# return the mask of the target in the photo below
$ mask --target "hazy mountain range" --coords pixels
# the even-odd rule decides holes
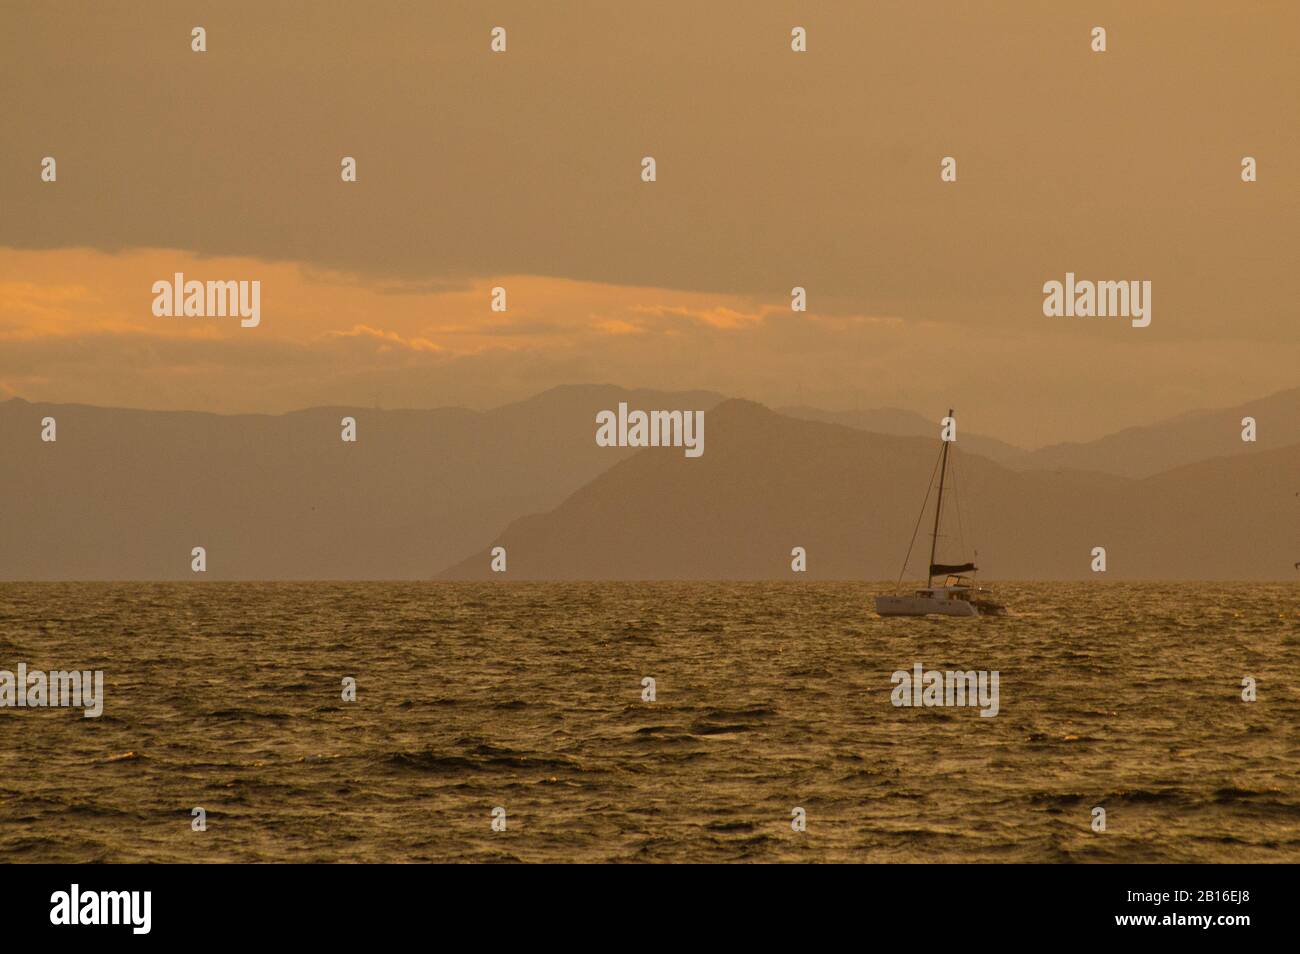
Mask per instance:
[[[1192,411],[1156,424],[1132,427],[1094,441],[1057,443],[1032,451],[980,434],[959,432],[959,440],[967,451],[987,457],[1014,469],[1062,469],[1091,470],[1131,477],[1146,477],[1211,457],[1255,454],[1300,443],[1300,387],[1226,409]],[[913,412],[890,408],[861,411],[826,411],[803,407],[778,408],[787,416],[841,424],[876,433],[906,436],[933,436],[941,413],[930,419]],[[1241,441],[1242,419],[1254,417],[1258,428],[1255,443]]]
[[[666,393],[573,385],[489,411],[319,408],[283,415],[238,415],[127,410],[8,401],[0,404],[0,490],[6,503],[0,530],[0,579],[191,579],[190,547],[207,548],[209,579],[608,578],[893,579],[898,573],[938,454],[938,420],[896,410],[848,412],[769,408],[707,392]],[[1300,388],[1231,409],[1197,412],[1089,442],[1029,450],[960,430],[940,557],[965,558],[977,549],[984,578],[1096,578],[1089,568],[1093,546],[1107,547],[1108,579],[1290,579],[1300,546]],[[689,460],[679,448],[602,448],[595,445],[595,414],[622,401],[637,409],[705,409],[705,454]],[[799,545],[808,551],[808,572],[792,574],[790,550]],[[490,547],[506,547],[508,572],[490,572]],[[1258,443],[1240,441],[1240,419],[1257,418]],[[358,442],[340,441],[340,418],[357,418]],[[57,442],[41,442],[41,418],[57,419]],[[911,566],[923,572],[928,538],[923,530]]]
[[[0,579],[191,579],[190,548],[206,547],[209,579],[424,579],[482,545],[510,521],[523,514],[548,510],[633,450],[595,446],[593,418],[616,389],[559,388],[484,413],[462,409],[410,410],[319,408],[281,415],[221,415],[192,412],[158,412],[8,401],[0,404],[0,492],[6,502],[0,545]],[[683,402],[707,410],[720,399],[710,393],[618,392],[644,407]],[[40,441],[40,420],[47,415],[57,419],[57,442]],[[342,442],[340,420],[347,415],[357,420],[357,442]]]

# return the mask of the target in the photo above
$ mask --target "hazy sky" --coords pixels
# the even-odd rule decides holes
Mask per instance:
[[[776,404],[897,405],[937,415],[957,404],[971,427],[1025,445],[1092,436],[1195,407],[1231,404],[1300,383],[1294,271],[1300,258],[1300,58],[1294,49],[1300,10],[1294,3],[631,3],[18,3],[0,11],[0,396],[148,407],[276,411],[313,404],[494,405],[558,384],[592,381],[661,388],[708,388]],[[1153,323],[1043,317],[1041,284],[1070,272],[1095,280],[1151,280]],[[179,270],[192,279],[260,279],[263,322],[153,317],[151,284]],[[809,313],[789,311],[791,286],[808,288]],[[507,287],[509,312],[488,310],[491,286]],[[939,182],[941,157],[957,157],[958,182]],[[340,182],[339,160],[356,156],[359,182]],[[808,53],[790,52],[792,26],[808,28]],[[489,30],[507,28],[508,52],[489,52]],[[1259,182],[1240,181],[1244,155],[1258,158]],[[1092,53],[1089,31],[1106,26],[1109,51]],[[657,158],[658,182],[639,180],[643,155]],[[40,182],[40,160],[57,158],[58,182]],[[209,51],[191,52],[190,29],[205,26]]]

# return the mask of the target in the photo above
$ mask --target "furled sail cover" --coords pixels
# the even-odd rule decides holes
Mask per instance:
[[[935,576],[960,573],[977,570],[976,565],[968,562],[960,565],[938,564],[932,564],[930,568],[930,575]]]

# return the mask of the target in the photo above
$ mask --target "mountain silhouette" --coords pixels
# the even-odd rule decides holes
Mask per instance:
[[[1131,427],[1092,441],[1056,443],[1031,451],[992,437],[959,429],[959,438],[966,449],[1016,469],[1061,469],[1088,470],[1130,477],[1147,477],[1184,464],[1219,456],[1248,455],[1300,443],[1300,388],[1292,388],[1230,408],[1193,411],[1149,425]],[[778,409],[789,416],[842,424],[882,434],[935,437],[939,427],[938,416],[933,421],[913,412],[890,408],[855,411],[827,411],[803,407]],[[1256,419],[1257,433],[1254,443],[1241,440],[1242,420],[1248,416]]]
[[[520,514],[549,509],[632,450],[594,446],[595,413],[625,400],[634,406],[711,408],[720,397],[706,392],[668,393],[594,385],[557,388],[483,413],[464,409],[385,410],[351,407],[318,408],[280,415],[223,415],[29,403],[15,398],[0,404],[0,492],[7,504],[0,541],[0,579],[417,579],[485,544],[498,530]],[[200,578],[189,569],[193,546],[207,548],[208,572]],[[340,420],[347,415],[357,420],[357,443],[342,442]],[[57,441],[42,443],[40,421],[50,415],[57,421]]]
[[[0,578],[9,580],[382,579],[490,578],[489,548],[506,546],[509,578],[893,579],[897,574],[937,457],[937,420],[918,438],[781,415],[763,406],[706,392],[661,392],[584,384],[559,388],[488,411],[315,408],[278,416],[146,411],[8,401],[0,403],[0,490],[6,502],[0,545]],[[1272,448],[1297,418],[1285,416],[1288,392],[1257,402],[1261,446],[1240,450],[1217,435],[1239,435],[1239,409],[1190,414],[1171,422],[1180,446],[1224,452],[1141,478],[1059,467],[1017,469],[981,455],[991,444],[959,429],[939,557],[977,558],[987,578],[1292,579],[1297,534],[1294,478],[1300,471],[1300,442]],[[597,447],[594,416],[622,401],[632,408],[706,410],[705,454],[692,460],[679,449]],[[808,551],[808,573],[790,573],[790,550],[799,545]],[[1108,548],[1105,578],[1088,570],[1093,546]],[[190,571],[190,551],[205,546],[209,570],[201,577]],[[358,442],[340,441],[340,419],[357,418]],[[57,419],[57,442],[41,442],[41,419]],[[923,531],[913,563],[915,576],[929,547]],[[1168,441],[1155,427],[1148,439]]]
[[[790,418],[748,401],[729,400],[707,415],[707,452],[693,461],[672,449],[648,448],[616,464],[549,512],[516,520],[492,542],[507,549],[507,573],[492,573],[487,550],[445,569],[444,579],[891,579],[897,576],[934,468],[938,440],[866,433],[845,426]],[[1300,460],[1299,444],[1287,448],[1202,461],[1142,480],[1082,471],[1013,470],[975,454],[955,453],[940,555],[955,559],[977,553],[985,579],[1280,579],[1290,574],[1297,521],[1290,495]],[[923,574],[929,544],[922,531],[910,578]],[[807,573],[791,573],[791,550],[798,545],[807,551]],[[1104,575],[1091,572],[1092,548],[1106,547],[1108,568]]]

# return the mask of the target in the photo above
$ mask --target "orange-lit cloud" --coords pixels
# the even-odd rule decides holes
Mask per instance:
[[[561,384],[595,382],[674,389],[704,388],[778,405],[801,403],[832,407],[899,405],[924,411],[961,404],[971,427],[1026,445],[1091,436],[1206,404],[1210,393],[1226,404],[1294,385],[1300,342],[1263,351],[1249,341],[1172,341],[1096,324],[1064,327],[1041,317],[1022,332],[957,333],[952,323],[899,316],[791,311],[787,297],[773,300],[516,275],[453,282],[405,283],[238,257],[205,257],[163,248],[112,254],[80,248],[37,252],[0,249],[0,394],[43,400],[157,408],[277,412],[311,405],[494,406]],[[262,324],[244,329],[237,318],[160,318],[152,315],[152,285],[177,273],[196,280],[260,280]],[[506,288],[508,311],[490,310],[494,286]],[[1140,381],[1144,397],[1136,401],[1121,384]],[[1063,396],[1051,404],[1025,398],[1050,391]]]

